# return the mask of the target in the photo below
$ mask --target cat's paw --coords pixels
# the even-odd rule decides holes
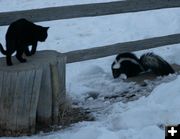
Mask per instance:
[[[27,57],[28,56],[32,56],[32,54],[30,53],[25,53]]]
[[[25,59],[21,59],[21,61],[19,62],[24,63],[28,61]]]
[[[7,66],[12,66],[14,64],[10,63],[7,63]]]

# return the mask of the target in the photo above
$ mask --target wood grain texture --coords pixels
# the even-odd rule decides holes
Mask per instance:
[[[12,12],[4,12],[0,13],[0,26],[7,25],[8,25],[12,22],[20,18],[26,18],[31,21],[35,22],[46,21],[62,19],[66,19],[84,17],[100,16],[105,15],[116,14],[132,12],[137,12],[142,11],[159,9],[164,8],[171,8],[180,7],[180,1],[178,0],[128,0],[124,1],[121,1],[104,3],[88,4],[80,5],[68,6],[54,7],[38,9],[20,11]]]
[[[31,131],[35,131],[35,124],[37,103],[39,95],[39,91],[36,90],[40,89],[41,77],[42,70],[33,68],[35,69],[29,69],[25,71],[17,71],[13,70],[13,72],[11,71],[6,71],[0,70],[0,75],[3,75],[3,79],[1,83],[2,89],[1,87],[0,106],[0,135],[17,135],[27,133],[31,133]],[[35,80],[28,80],[32,77],[37,79]],[[38,75],[36,75],[36,72],[38,72]],[[29,84],[28,85],[29,82],[34,82]],[[34,70],[34,72],[31,71]]]
[[[42,51],[35,54],[35,55],[27,58],[27,63],[20,63],[14,57],[12,58],[14,65],[12,66],[6,66],[5,58],[0,58],[0,120],[0,136],[6,135],[7,136],[16,136],[26,134],[24,135],[35,133],[36,126],[39,124],[45,128],[53,124],[58,124],[59,109],[62,99],[64,100],[64,98],[59,99],[60,96],[65,96],[65,92],[60,92],[65,89],[65,62],[64,57],[61,57],[59,52],[53,51]],[[59,88],[63,86],[63,89]],[[63,78],[61,77],[63,74]]]

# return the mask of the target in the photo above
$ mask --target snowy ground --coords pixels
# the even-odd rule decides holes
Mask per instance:
[[[67,92],[73,102],[78,104],[91,112],[96,117],[96,121],[92,122],[84,122],[78,123],[62,131],[54,132],[47,134],[41,134],[31,137],[23,137],[21,138],[36,139],[42,138],[49,139],[110,139],[164,139],[164,126],[168,124],[176,124],[180,123],[180,112],[179,108],[180,102],[180,85],[180,76],[176,74],[157,78],[156,81],[151,82],[147,82],[147,86],[140,86],[132,82],[131,83],[127,83],[119,79],[115,80],[112,77],[110,67],[115,56],[105,58],[76,63],[67,65]],[[63,20],[49,22],[37,23],[46,26],[50,26],[49,37],[45,43],[39,43],[38,50],[51,49],[63,52],[106,45],[119,42],[123,42],[176,33],[180,33],[180,8],[175,9],[171,9],[134,13],[88,18],[83,18]],[[178,44],[150,50],[166,59],[168,62],[173,63],[180,64],[180,45]],[[43,4],[38,1],[35,6],[34,2],[22,0],[26,6],[26,8],[33,8]],[[0,41],[4,46],[4,36],[7,29],[7,25],[6,27],[0,27]],[[20,4],[19,0],[14,0],[11,6],[18,10]],[[128,95],[135,94],[134,101],[130,101]],[[120,96],[115,99],[105,99],[115,95]],[[12,9],[7,7],[1,7],[1,11]],[[139,56],[146,51],[140,51],[135,53]],[[49,5],[49,1],[45,1],[42,6]],[[0,0],[0,1],[0,7],[5,1]]]

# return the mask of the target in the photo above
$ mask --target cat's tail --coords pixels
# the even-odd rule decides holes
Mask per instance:
[[[145,54],[140,57],[140,61],[145,70],[149,70],[153,71],[156,75],[167,75],[171,73],[175,73],[174,69],[173,69],[169,63],[159,56],[152,53],[147,53]]]
[[[3,55],[6,55],[7,53],[7,51],[5,51],[1,43],[0,44],[0,50]]]

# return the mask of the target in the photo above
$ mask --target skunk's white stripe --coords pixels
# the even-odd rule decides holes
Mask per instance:
[[[113,69],[119,69],[121,66],[119,62],[115,59],[114,63],[115,61],[115,64],[113,65]]]
[[[113,69],[119,69],[121,66],[121,62],[126,61],[130,61],[135,64],[140,65],[141,69],[143,69],[141,65],[135,60],[130,58],[119,58],[121,59],[117,61],[117,59],[115,59],[114,63],[115,61],[115,63],[113,67]]]

